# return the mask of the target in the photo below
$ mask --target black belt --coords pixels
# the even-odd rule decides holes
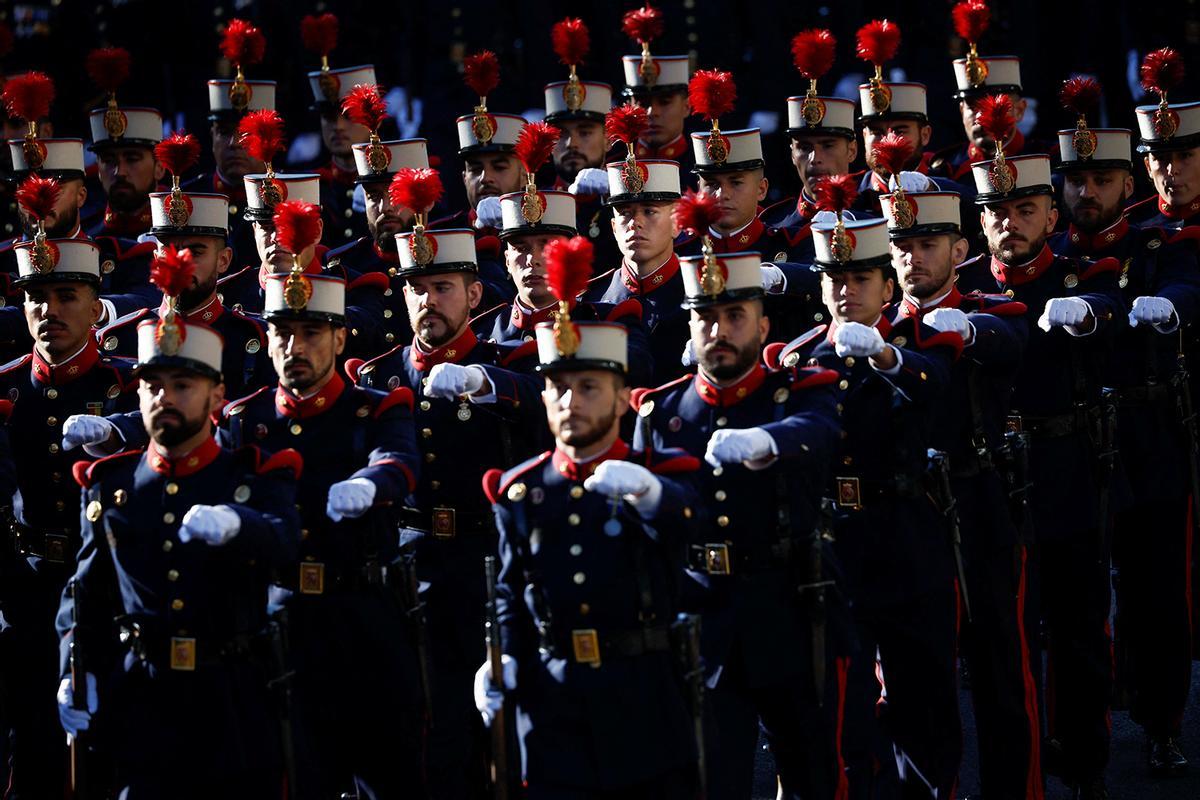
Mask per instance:
[[[924,482],[920,476],[900,474],[887,479],[849,475],[834,475],[834,500],[837,507],[855,510],[860,510],[869,504],[880,501],[917,498],[926,494]]]
[[[595,629],[576,629],[571,631],[571,647],[563,650],[570,653],[570,660],[576,663],[593,665],[598,667],[604,659],[636,657],[649,654],[671,651],[670,630],[665,626],[654,626],[613,632],[601,632]]]
[[[300,561],[296,583],[287,587],[296,590],[298,595],[322,595],[340,591],[356,591],[383,587],[386,581],[386,567],[374,561],[361,566],[337,566],[315,561]]]
[[[137,659],[154,664],[167,666],[170,670],[180,672],[191,672],[203,667],[215,666],[250,660],[255,653],[256,637],[246,634],[239,634],[223,641],[184,636],[168,636],[151,633],[147,627],[137,622],[126,622],[120,624],[120,641]]]
[[[1079,432],[1091,434],[1089,428],[1099,422],[1099,409],[1095,406],[1065,414],[1043,417],[1012,415],[1008,416],[1008,428],[1012,431],[1029,433],[1034,440],[1041,440],[1064,437]]]
[[[36,529],[14,521],[11,525],[14,549],[18,555],[38,557],[54,563],[64,563],[73,558],[80,545],[79,535],[64,529]]]
[[[761,549],[756,553],[752,548],[740,547],[726,542],[689,545],[687,553],[687,568],[693,571],[713,575],[726,575],[752,573],[785,567],[789,564],[792,548],[792,542],[786,539],[771,545],[764,553]]]
[[[429,511],[407,508],[401,510],[399,520],[401,527],[430,533],[437,539],[451,539],[460,534],[485,534],[491,532],[494,517],[490,514],[458,510],[452,507],[436,506]]]

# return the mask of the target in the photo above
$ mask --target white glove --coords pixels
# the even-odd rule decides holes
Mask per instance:
[[[491,677],[490,670],[490,662],[485,662],[476,672],[474,682],[474,695],[476,707],[481,714],[486,726],[490,727],[491,723],[503,703],[503,692],[497,688]],[[504,653],[501,657],[502,665],[502,678],[505,689],[510,691],[516,688],[517,661],[508,655]]]
[[[685,367],[690,367],[695,366],[698,362],[696,355],[694,342],[689,338],[682,352],[680,360],[681,365]]]
[[[240,517],[231,507],[222,504],[217,506],[205,505],[195,505],[185,514],[179,532],[179,540],[185,543],[195,540],[202,541],[213,546],[222,546],[236,536],[240,530]]]
[[[621,496],[634,507],[643,518],[652,517],[657,510],[662,498],[662,483],[656,476],[643,466],[629,462],[609,460],[598,465],[592,475],[584,480],[584,488],[595,493],[613,496]]]
[[[922,317],[922,322],[936,330],[943,332],[951,332],[959,334],[966,343],[972,342],[974,335],[974,327],[966,313],[958,309],[950,308],[936,308]]]
[[[897,188],[901,188],[906,192],[925,192],[937,189],[935,182],[923,173],[911,171],[901,171],[898,176],[892,176],[889,182],[890,187],[894,192]]]
[[[1090,312],[1090,308],[1084,300],[1076,297],[1067,297],[1063,298],[1052,298],[1047,301],[1043,313],[1039,318],[1037,322],[1038,327],[1047,332],[1053,327],[1061,327],[1074,328],[1082,324]]]
[[[780,289],[784,286],[786,279],[782,270],[774,264],[766,263],[761,263],[760,268],[761,285],[764,291],[769,292]]]
[[[1131,327],[1136,327],[1139,323],[1156,326],[1162,326],[1167,324],[1175,314],[1175,310],[1171,301],[1163,297],[1151,296],[1140,296],[1134,299],[1129,317],[1129,323]]]
[[[87,709],[80,709],[73,706],[72,687],[72,681],[70,677],[63,678],[57,692],[57,700],[60,722],[65,732],[74,738],[81,731],[87,730],[90,724],[91,717],[98,709],[98,697],[96,677],[90,672],[85,674],[87,691],[86,695]]]
[[[353,478],[333,484],[329,490],[326,511],[327,516],[334,522],[339,522],[344,518],[358,518],[372,506],[377,489],[375,483],[367,478]]]
[[[97,447],[107,441],[115,429],[115,425],[104,417],[87,414],[76,414],[68,417],[64,422],[62,444],[63,450],[71,450],[83,444],[84,452],[93,457],[99,457],[107,455],[106,451]]]
[[[474,225],[476,229],[481,230],[488,228],[500,228],[502,224],[502,215],[500,198],[493,196],[488,196],[480,199],[475,209],[476,217]]]
[[[608,178],[606,170],[597,168],[583,168],[577,174],[573,182],[568,188],[568,192],[573,195],[598,195],[607,194],[609,190]]]
[[[840,357],[852,356],[857,357],[867,357],[879,354],[885,348],[885,343],[877,328],[854,322],[848,322],[838,326],[834,335],[835,353]]]
[[[768,464],[754,464],[778,455],[778,450],[774,440],[768,432],[758,427],[745,429],[718,429],[709,440],[704,459],[715,468],[727,464],[743,463],[750,468],[762,468]]]
[[[474,394],[483,388],[486,376],[482,368],[474,365],[466,367],[451,363],[444,362],[434,366],[430,371],[425,388],[426,396],[453,400],[461,396]]]

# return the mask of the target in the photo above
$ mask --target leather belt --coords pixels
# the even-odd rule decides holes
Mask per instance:
[[[1090,433],[1089,427],[1099,423],[1099,407],[1090,407],[1065,414],[1043,417],[1012,415],[1008,416],[1008,429],[1017,432],[1028,432],[1034,440],[1041,440],[1064,437],[1078,432]]]
[[[571,631],[571,647],[563,651],[570,653],[570,661],[599,667],[605,658],[627,658],[662,652],[669,652],[671,648],[670,631],[666,626],[651,626],[640,628],[611,632],[601,632],[595,629],[576,629]]]
[[[755,553],[752,549],[738,546],[725,542],[689,545],[687,552],[687,568],[696,572],[712,575],[726,575],[751,573],[786,567],[789,563],[792,547],[791,540],[783,540],[771,546],[767,552]]]
[[[926,492],[923,479],[918,476],[900,474],[887,479],[849,475],[835,475],[833,497],[837,507],[854,510],[860,510],[866,506],[875,502],[905,498],[917,498],[923,496]]]
[[[64,563],[73,559],[78,550],[80,543],[79,535],[64,529],[36,529],[14,521],[11,525],[14,549],[18,555],[38,557],[54,563]]]
[[[455,508],[446,506],[435,506],[429,511],[407,508],[401,510],[399,520],[401,527],[432,534],[435,539],[451,539],[460,534],[480,534],[490,532],[494,519],[490,514],[468,511],[461,511]]]
[[[249,660],[255,653],[255,638],[247,634],[239,634],[222,642],[185,636],[164,636],[150,633],[147,627],[137,622],[125,622],[120,624],[120,641],[137,659],[157,665],[164,665],[175,672],[192,672],[201,667],[224,665],[232,662]]]

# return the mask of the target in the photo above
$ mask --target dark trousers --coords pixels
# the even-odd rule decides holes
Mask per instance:
[[[692,800],[695,796],[695,780],[690,769],[671,771],[666,775],[641,784],[610,791],[590,790],[550,785],[530,786],[524,793],[525,800]]]

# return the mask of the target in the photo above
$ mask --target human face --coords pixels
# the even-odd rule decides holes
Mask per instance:
[[[630,392],[622,380],[612,373],[604,370],[564,371],[555,372],[547,376],[542,396],[550,429],[559,444],[580,451],[604,442],[611,444],[619,433],[619,421],[628,409]]]
[[[890,133],[901,137],[912,143],[915,152],[908,166],[916,166],[920,161],[922,152],[931,139],[932,127],[927,124],[922,124],[914,120],[896,119],[886,119],[884,120],[873,120],[863,123],[862,132],[864,150],[871,169],[879,173],[879,169],[873,162],[872,154],[874,142]]]
[[[281,385],[298,395],[306,394],[323,386],[332,376],[336,358],[345,348],[346,328],[324,321],[308,320],[273,320],[268,325],[268,351]]]
[[[214,294],[219,277],[226,272],[232,260],[232,249],[227,246],[223,238],[207,236],[183,236],[161,235],[157,237],[163,246],[173,245],[180,250],[188,250],[191,254],[195,269],[191,288],[183,292],[179,298],[179,307],[186,311],[195,309],[207,302]]]
[[[769,320],[764,316],[761,301],[750,300],[740,302],[720,304],[690,311],[691,337],[701,370],[712,379],[719,382],[734,380],[747,373],[759,359],[769,330]]]
[[[989,154],[993,154],[995,150],[995,142],[978,123],[976,117],[976,110],[979,97],[959,101],[960,114],[964,130],[969,141]],[[1027,101],[1018,95],[1008,95],[1012,104],[1014,121],[1017,125],[1022,121],[1027,107]]]
[[[1120,219],[1126,202],[1133,192],[1134,184],[1132,176],[1126,169],[1078,169],[1065,172],[1063,188],[1063,202],[1075,226],[1086,233],[1093,234],[1114,224]]]
[[[251,157],[238,141],[237,123],[230,120],[214,121],[211,126],[211,132],[214,161],[221,177],[237,186],[245,175],[265,172],[265,163]]]
[[[624,204],[614,207],[611,223],[616,243],[626,262],[634,265],[656,267],[665,262],[671,253],[674,240],[679,235],[679,229],[673,218],[673,204],[669,202],[637,202]]]
[[[148,196],[165,174],[163,166],[157,163],[150,148],[133,146],[129,147],[107,147],[98,151],[99,178],[111,206],[118,211],[131,213],[140,210],[148,201]]]
[[[67,238],[74,234],[80,223],[79,213],[87,198],[87,190],[82,180],[69,180],[60,183],[61,191],[52,211],[47,216],[45,223],[46,234],[50,238]],[[25,237],[32,238],[38,229],[35,220],[22,209],[18,209]]]
[[[1159,197],[1174,206],[1184,206],[1189,204],[1200,196],[1200,147],[1183,150],[1145,154],[1144,164]]]
[[[791,138],[791,160],[808,194],[812,195],[817,180],[824,177],[848,174],[851,165],[857,157],[857,141],[853,141],[840,136],[813,136],[805,135]]]
[[[823,301],[837,323],[856,322],[870,326],[878,319],[884,306],[892,297],[894,290],[894,281],[889,277],[885,279],[882,268],[841,272],[823,273],[821,277]]]
[[[210,430],[212,413],[224,399],[224,384],[189,370],[168,368],[142,370],[138,391],[140,411],[148,434],[160,446],[170,448],[186,443]]]
[[[904,293],[909,296],[921,300],[936,298],[950,289],[955,279],[955,266],[965,258],[968,248],[966,240],[950,234],[910,237],[892,241],[891,246],[892,263]]]
[[[269,265],[271,272],[282,273],[290,271],[293,266],[293,254],[282,246],[277,239],[276,230],[272,221],[253,221],[252,226],[256,247],[260,260],[260,264]],[[306,267],[315,257],[316,245],[312,245],[301,252],[298,259],[301,268]],[[320,226],[323,233],[323,219]]]
[[[337,111],[322,114],[320,123],[322,139],[326,148],[335,159],[344,162],[353,161],[352,145],[357,142],[367,142],[370,136],[370,130],[365,126],[351,121],[343,114]]]
[[[556,170],[559,176],[568,183],[574,180],[579,171],[585,168],[602,168],[608,147],[602,123],[591,120],[566,120],[555,123],[562,132],[552,154]]]
[[[483,197],[498,196],[520,190],[525,180],[525,170],[510,153],[475,153],[465,157],[463,176],[464,185],[470,206],[474,209]]]
[[[757,215],[759,202],[765,198],[768,190],[768,182],[761,169],[734,172],[702,174],[698,177],[700,189],[716,196],[723,215],[715,226],[719,233],[726,234],[739,230],[749,224]]]
[[[981,223],[986,236],[991,254],[1004,263],[1010,265],[1022,264],[1036,257],[1042,250],[1048,237],[1054,230],[1058,217],[1058,211],[1052,207],[1051,199],[1045,194],[986,205],[981,215]]]
[[[673,141],[683,134],[685,121],[690,111],[686,94],[678,92],[636,95],[632,98],[634,104],[647,110],[649,123],[641,138],[643,142],[651,147],[661,147]]]
[[[96,289],[81,282],[30,285],[25,291],[24,310],[28,329],[38,349],[53,363],[66,358],[81,350],[92,333],[92,327],[100,317],[101,307]]]
[[[416,337],[426,348],[435,349],[451,342],[466,328],[472,309],[478,305],[482,296],[482,287],[478,280],[469,280],[463,273],[445,273],[407,278],[404,290],[407,311]]]
[[[544,248],[552,241],[565,240],[566,236],[556,235],[528,235],[513,237],[507,240],[504,253],[507,270],[517,290],[518,299],[530,309],[541,309],[554,301],[554,295],[550,292],[546,279],[546,271],[543,261]]]
[[[383,252],[393,254],[397,252],[396,234],[411,229],[415,216],[408,208],[392,206],[387,183],[364,183],[365,209],[367,224],[377,247]]]

